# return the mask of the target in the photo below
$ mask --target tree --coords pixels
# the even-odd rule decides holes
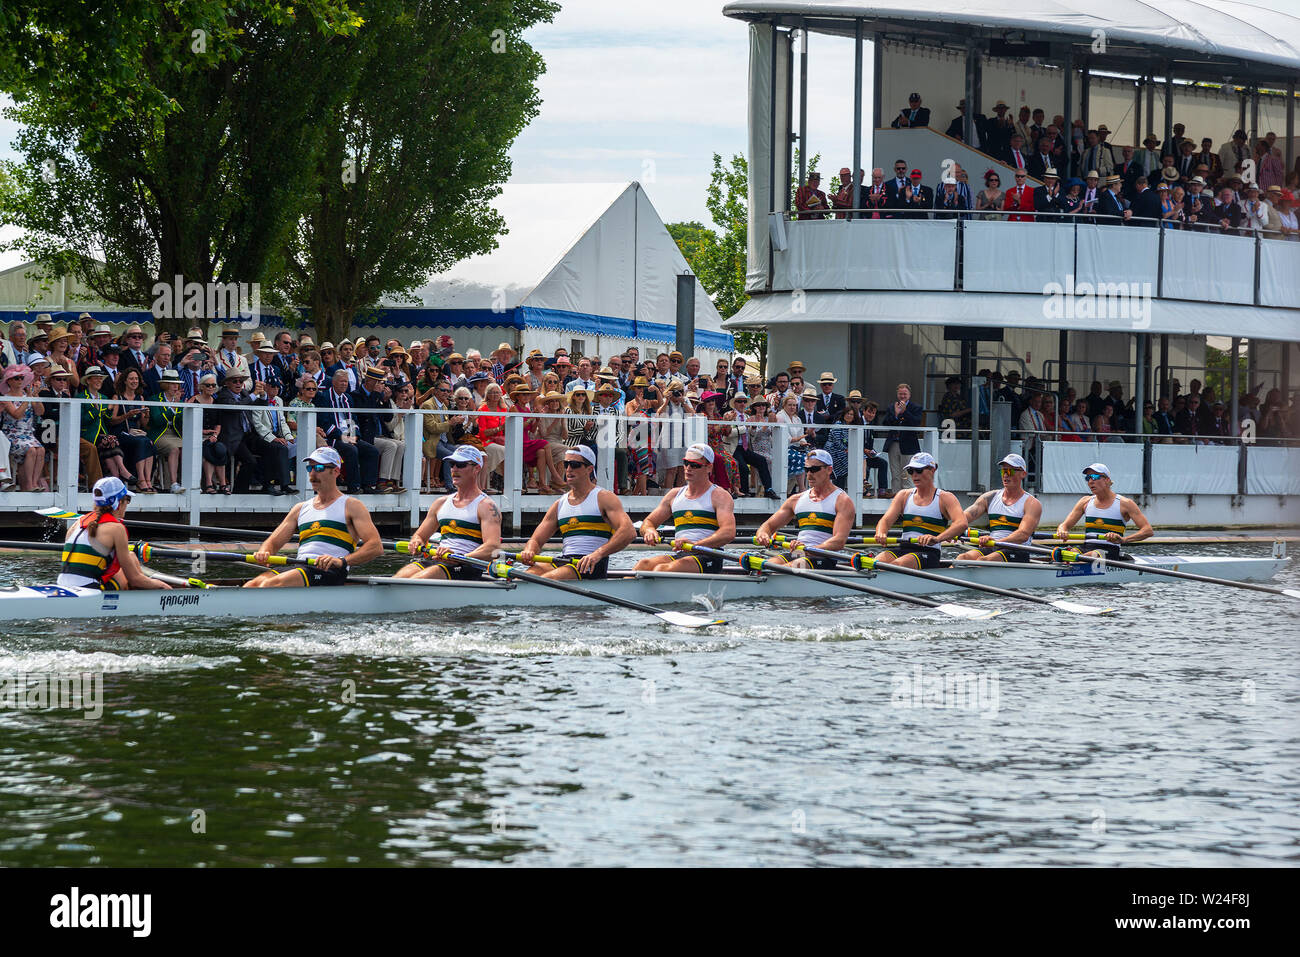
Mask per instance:
[[[23,124],[16,144],[25,161],[5,165],[12,189],[0,199],[0,221],[25,231],[9,248],[21,248],[45,276],[73,275],[105,302],[138,307],[154,303],[153,283],[180,275],[188,282],[263,283],[276,272],[290,228],[309,196],[326,130],[319,122],[353,86],[357,71],[348,36],[359,22],[341,3],[310,2],[301,16],[272,1],[168,3],[134,2],[116,18],[78,5],[37,3],[35,16],[6,15],[0,47],[0,76],[17,102],[7,115]],[[161,320],[159,328],[182,333],[193,318]],[[95,25],[103,26],[116,46],[106,51]],[[24,63],[33,66],[31,75],[15,76]],[[89,41],[71,49],[68,36]]]
[[[318,338],[336,341],[384,296],[398,297],[464,257],[491,251],[505,224],[490,204],[510,174],[508,148],[540,108],[535,82],[545,68],[540,57],[523,38],[524,30],[552,19],[559,7],[541,0],[362,0],[358,8],[366,22],[353,55],[361,61],[359,81],[330,114],[328,135],[320,157],[315,202],[295,224],[276,300],[308,307]]]

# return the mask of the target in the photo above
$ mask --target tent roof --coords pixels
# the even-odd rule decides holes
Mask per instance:
[[[1069,39],[1090,48],[1096,30],[1102,30],[1110,47],[1129,47],[1128,54],[1142,50],[1192,61],[1226,61],[1268,68],[1256,72],[1282,78],[1293,77],[1300,66],[1300,18],[1236,0],[1037,0],[999,6],[967,0],[916,0],[870,3],[859,0],[737,0],[724,6],[724,15],[749,20],[766,20],[776,16],[841,19],[860,17],[873,22],[868,30],[928,30],[950,34],[959,41],[963,36],[1001,36],[1013,32],[1034,39]],[[833,24],[811,22],[809,29],[852,34],[852,25],[837,30]],[[1184,76],[1183,64],[1176,65],[1175,72]],[[1092,58],[1104,63],[1105,56]]]

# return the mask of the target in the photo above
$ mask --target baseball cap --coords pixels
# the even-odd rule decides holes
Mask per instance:
[[[482,452],[473,446],[467,445],[459,445],[455,449],[452,455],[447,457],[446,461],[475,464],[482,467],[484,459]]]
[[[596,466],[596,453],[588,446],[580,444],[565,450],[565,454],[574,453],[578,454],[592,466]]]
[[[830,454],[823,449],[812,449],[806,453],[806,458],[811,459],[829,466],[833,466],[833,460]]]
[[[1101,474],[1108,478],[1111,478],[1111,474],[1107,466],[1101,463],[1094,463],[1082,470],[1084,475],[1091,473]]]
[[[1015,469],[1028,472],[1026,463],[1022,456],[1015,453],[1010,453],[998,462],[999,465],[1008,465]]]
[[[706,444],[700,443],[696,443],[689,446],[685,451],[684,455],[694,454],[701,458],[711,465],[714,461],[715,455],[711,447]]]
[[[342,459],[338,452],[329,446],[321,446],[313,451],[307,458],[308,461],[337,468],[342,468]]]
[[[133,494],[121,479],[115,476],[109,476],[100,479],[93,487],[93,500],[96,506],[103,505],[114,507],[124,498],[130,499]]]
[[[905,469],[916,469],[933,468],[937,469],[938,464],[935,458],[929,453],[922,451],[914,454],[905,467]]]

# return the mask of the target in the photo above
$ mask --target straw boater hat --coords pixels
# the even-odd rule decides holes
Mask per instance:
[[[301,349],[303,346],[314,347],[315,345],[314,341],[310,335],[304,335],[297,341],[297,346]]]
[[[535,361],[544,362],[545,358],[544,354],[538,349],[532,349],[526,357],[526,363],[530,365]]]
[[[602,383],[595,392],[596,396],[605,395],[617,395],[621,393],[621,390],[609,383]]]
[[[669,353],[669,359],[676,359],[680,360],[684,358],[682,352],[675,350]]]
[[[551,391],[545,393],[540,396],[540,401],[543,402],[558,401],[563,402],[567,399],[564,394],[556,391]]]
[[[800,397],[805,400],[817,400],[819,397],[815,390],[811,387],[806,387]]]
[[[455,362],[464,362],[464,357],[459,353],[453,352],[445,358],[446,363]]]
[[[1099,179],[1100,177],[1098,171],[1094,170],[1088,170],[1085,176],[1085,179]]]
[[[498,353],[507,352],[513,355],[517,354],[515,349],[509,343],[503,342],[498,345],[497,350]]]
[[[44,323],[52,325],[53,321],[52,315],[49,313],[42,313],[37,315],[35,322],[38,326]]]
[[[187,333],[187,339],[193,341],[206,342],[206,339],[200,327],[194,326],[189,329]]]
[[[163,386],[169,383],[182,384],[182,380],[178,370],[172,368],[168,368],[163,370],[160,376],[160,382]]]
[[[1053,167],[1049,167],[1044,171],[1043,178],[1045,179],[1049,178],[1060,179],[1057,170]]]
[[[1104,183],[1107,186],[1119,183],[1121,182],[1121,177],[1112,173],[1105,178]]]
[[[238,327],[230,326],[224,326],[220,334],[222,338],[239,335],[240,331]],[[262,341],[266,338],[259,332],[254,334],[250,339],[250,343],[255,344]]]
[[[806,370],[806,366],[798,359],[791,361],[787,367],[787,371],[793,371],[797,370],[801,372]]]
[[[337,351],[335,345],[329,341],[325,341],[320,345],[319,350],[320,352],[329,351]]]
[[[62,328],[55,328],[50,334],[48,338],[51,346],[56,342],[70,337],[70,335],[66,329]]]
[[[854,389],[848,394],[847,399],[851,400],[855,399],[859,399],[859,400],[863,398],[862,394],[860,390]]]
[[[256,347],[255,351],[260,352],[271,352],[273,353],[278,351],[274,345],[268,341],[264,340]]]
[[[633,387],[649,388],[649,381],[643,376],[639,375],[634,378],[632,382]]]
[[[42,339],[49,340],[49,333],[42,329],[37,329],[28,338],[28,342],[33,343]]]
[[[612,381],[617,380],[617,375],[607,366],[600,369],[596,374],[596,379]]]
[[[109,326],[104,323],[100,323],[95,326],[92,332],[92,338],[97,336],[104,335],[112,336],[112,332]]]
[[[77,321],[80,322],[87,320],[93,321],[93,316],[87,312],[82,312],[78,317]]]
[[[831,371],[826,371],[821,374],[819,378],[819,383],[828,383],[833,384],[838,381]]]

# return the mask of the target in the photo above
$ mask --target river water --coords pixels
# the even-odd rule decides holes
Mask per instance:
[[[865,596],[810,602],[738,603],[723,609],[729,626],[706,633],[680,631],[634,612],[540,609],[325,620],[24,622],[0,636],[0,675],[103,671],[103,712],[97,719],[72,711],[0,710],[0,865],[840,865],[1037,865],[1276,866],[1296,863],[1300,834],[1300,638],[1294,602],[1239,590],[1155,581],[1065,593],[1074,600],[1116,605],[1113,617],[1087,618],[972,594],[956,600],[1011,612],[988,622],[962,622]],[[18,558],[7,566],[15,582],[48,577],[50,562]],[[1266,545],[1186,546],[1197,553],[1263,555]],[[1283,579],[1300,587],[1300,572],[1289,566]]]

